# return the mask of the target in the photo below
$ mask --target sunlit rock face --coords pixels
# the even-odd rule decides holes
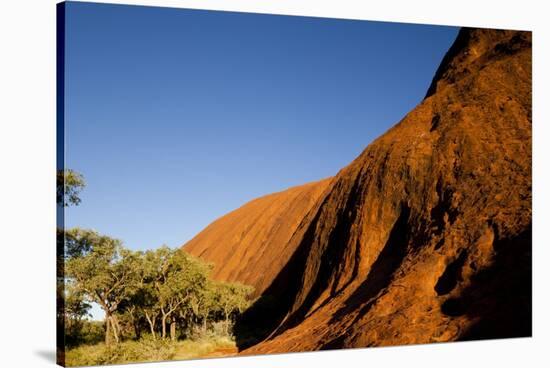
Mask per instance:
[[[469,339],[531,336],[531,77],[531,32],[463,29],[442,62],[423,101],[390,130],[369,145],[353,162],[334,177],[257,199],[215,221],[186,245],[185,250],[215,264],[214,277],[253,285],[260,299],[245,315],[236,329],[239,344],[239,331],[258,330],[256,339],[242,339],[242,353],[249,354],[437,342]]]

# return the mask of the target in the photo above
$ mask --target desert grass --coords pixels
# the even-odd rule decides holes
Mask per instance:
[[[92,345],[84,345],[71,349],[67,349],[65,357],[67,366],[79,366],[102,365],[149,362],[171,360],[180,360],[233,355],[237,352],[235,341],[226,336],[211,336],[195,339],[189,339],[175,342],[164,339],[154,339],[146,337],[138,341],[126,341],[116,344],[107,345],[103,343]]]

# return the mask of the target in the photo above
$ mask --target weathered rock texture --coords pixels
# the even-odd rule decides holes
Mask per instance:
[[[185,245],[185,250],[215,265],[213,272],[213,278],[225,281],[238,281],[255,287],[255,296],[261,295],[272,282],[294,252],[296,248],[291,247],[290,240],[300,223],[329,185],[331,178],[316,182],[291,188],[284,191],[272,194],[253,200],[248,203],[213,222]]]
[[[256,200],[213,223],[186,246],[186,250],[216,264],[215,277],[253,284],[263,296],[237,326],[237,332],[242,334],[244,353],[249,354],[436,342],[468,339],[531,336],[531,32],[462,29],[437,71],[425,99],[400,122],[366,148],[362,154],[333,178]],[[254,323],[263,325],[256,341],[244,338]]]

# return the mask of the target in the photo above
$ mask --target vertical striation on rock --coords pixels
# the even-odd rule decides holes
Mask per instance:
[[[289,240],[300,223],[316,202],[330,183],[330,178],[292,188],[253,200],[213,222],[191,240],[183,246],[186,251],[215,265],[212,275],[217,279],[225,281],[237,281],[254,286],[256,296],[261,294],[273,281],[282,267],[286,264],[295,249],[288,246]]]
[[[425,99],[400,122],[372,143],[349,165],[332,178],[256,200],[214,222],[184,248],[191,253],[215,263],[215,277],[254,284],[263,299],[271,297],[277,300],[275,308],[267,309],[260,303],[248,313],[256,318],[243,318],[241,331],[262,319],[270,321],[254,346],[240,344],[246,354],[437,342],[470,339],[531,336],[531,32],[467,29],[461,31],[437,71]]]

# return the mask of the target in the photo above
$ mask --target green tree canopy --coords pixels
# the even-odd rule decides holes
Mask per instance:
[[[251,302],[249,296],[253,293],[254,289],[253,287],[239,283],[224,283],[220,282],[215,284],[215,289],[219,299],[218,300],[219,305],[223,312],[226,324],[226,332],[228,332],[229,324],[235,314],[242,313],[245,309],[249,307]]]
[[[66,207],[70,205],[78,205],[81,201],[79,196],[80,192],[85,186],[85,181],[83,175],[73,170],[69,169],[59,170],[57,173],[57,204]]]
[[[142,262],[142,275],[139,293],[148,300],[157,302],[154,309],[152,305],[145,311],[150,315],[155,315],[157,311],[160,312],[161,318],[162,337],[166,337],[167,333],[166,327],[168,319],[172,318],[171,327],[175,330],[175,316],[178,309],[190,302],[191,298],[199,294],[201,290],[205,288],[210,270],[209,266],[178,249],[172,249],[165,246],[145,252]],[[152,331],[155,323],[147,317]],[[175,331],[172,331],[172,338],[175,338]]]
[[[135,253],[123,248],[120,241],[98,233],[92,230],[74,229],[69,231],[71,240],[67,253],[73,255],[66,260],[65,268],[66,276],[77,291],[85,294],[89,301],[98,303],[105,312],[107,331],[111,330],[116,341],[118,341],[116,316],[113,314],[118,311],[121,303],[133,293],[136,285],[135,280],[136,275],[137,257]],[[106,342],[110,342],[108,333],[106,333]]]

